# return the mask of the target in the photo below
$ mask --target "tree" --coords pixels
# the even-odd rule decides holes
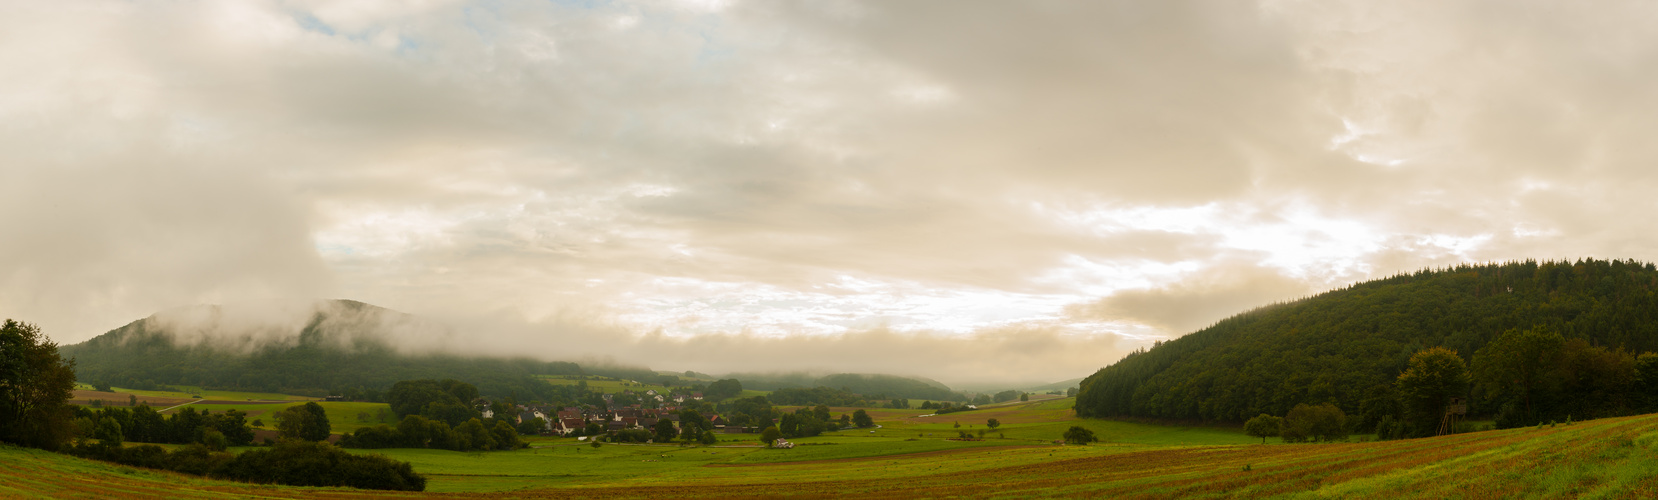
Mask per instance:
[[[457,439],[457,451],[482,450],[491,450],[496,448],[497,444],[494,437],[478,418],[472,418],[453,429]]]
[[[987,427],[993,430],[1000,426],[1001,424],[998,419],[994,418],[987,419]]]
[[[1451,398],[1467,394],[1470,382],[1466,368],[1462,360],[1455,351],[1441,347],[1435,347],[1418,352],[1410,358],[1408,369],[1397,378],[1397,386],[1406,410],[1406,420],[1415,436],[1429,436],[1435,434]]]
[[[1519,330],[1510,329],[1478,351],[1474,358],[1475,376],[1484,390],[1493,397],[1517,397],[1523,402],[1527,418],[1536,417],[1533,401],[1542,390],[1552,381],[1548,374],[1559,366],[1565,339],[1559,333],[1544,327]]]
[[[669,443],[678,435],[678,431],[671,420],[665,418],[658,420],[654,427],[654,441],[661,443]]]
[[[1019,401],[1024,402],[1029,401],[1029,394],[1027,393],[1021,393],[1019,397]]]
[[[1658,405],[1658,354],[1647,352],[1638,356],[1636,362],[1637,377],[1640,394],[1646,401],[1643,407],[1652,408]]]
[[[524,421],[519,424],[516,429],[520,434],[529,435],[538,435],[546,429],[546,420],[539,417],[535,417]],[[504,423],[505,419],[500,421]]]
[[[799,428],[801,423],[801,416],[795,413],[784,413],[780,418],[777,426],[782,433],[784,437],[794,438],[801,436]]]
[[[106,417],[98,420],[96,424],[93,437],[106,444],[118,446],[123,442],[124,438],[121,427],[115,419]]]
[[[1282,430],[1283,419],[1264,413],[1253,418],[1246,422],[1245,427],[1246,434],[1253,437],[1261,437],[1263,445],[1267,437],[1275,437],[1280,435]]]
[[[494,443],[493,449],[508,450],[517,449],[524,446],[524,442],[519,438],[517,430],[505,420],[497,420],[494,425],[490,430],[490,433]],[[542,420],[537,417],[537,421]]]
[[[1327,442],[1346,439],[1346,415],[1336,406],[1327,403],[1315,406],[1300,404],[1290,410],[1282,420],[1280,431],[1286,442],[1301,442],[1312,440]]]
[[[852,416],[852,421],[855,426],[861,428],[865,428],[873,426],[874,422],[864,409],[857,409]]]
[[[74,361],[64,361],[58,352],[58,346],[42,335],[36,326],[7,319],[0,327],[0,440],[26,446],[55,450],[74,436],[74,416],[67,403],[75,384]]]
[[[1061,435],[1067,444],[1087,444],[1098,440],[1094,433],[1090,430],[1080,426],[1072,426]]]
[[[764,429],[759,437],[760,441],[768,447],[770,447],[774,445],[777,439],[783,437],[781,432],[775,425]]]
[[[709,384],[703,392],[706,400],[716,401],[720,401],[740,395],[743,390],[741,382],[736,379],[723,379]]]
[[[278,430],[281,437],[311,441],[319,441],[326,440],[331,432],[331,427],[324,409],[315,402],[309,402],[305,404],[289,407],[277,414],[278,422]]]

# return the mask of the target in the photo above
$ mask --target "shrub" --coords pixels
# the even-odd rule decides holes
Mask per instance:
[[[1065,442],[1071,444],[1086,444],[1098,440],[1094,433],[1090,430],[1080,426],[1073,426],[1064,432],[1062,436]]]

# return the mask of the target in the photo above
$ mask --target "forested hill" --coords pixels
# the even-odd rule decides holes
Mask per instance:
[[[551,386],[530,376],[536,374],[581,374],[583,369],[574,363],[405,353],[396,349],[394,342],[434,342],[450,332],[445,328],[402,313],[354,301],[336,300],[278,307],[245,307],[195,306],[157,313],[79,344],[62,347],[63,356],[76,358],[77,378],[82,382],[140,389],[172,384],[200,386],[217,389],[316,395],[382,391],[399,380],[452,378],[474,384],[484,396],[550,396]]]
[[[1474,385],[1469,395],[1474,415],[1492,415],[1516,409],[1516,391],[1496,373],[1497,363],[1482,364],[1477,352],[1504,332],[1537,332],[1536,338],[1557,338],[1536,366],[1550,377],[1529,389],[1538,409],[1525,418],[1602,416],[1643,410],[1654,401],[1636,381],[1635,354],[1658,350],[1658,270],[1650,262],[1585,260],[1577,262],[1521,262],[1431,270],[1358,284],[1297,301],[1269,306],[1234,316],[1207,328],[1130,355],[1083,380],[1076,408],[1081,417],[1138,417],[1240,421],[1262,413],[1284,415],[1293,405],[1333,403],[1357,419],[1353,426],[1367,430],[1381,417],[1399,412],[1399,397],[1391,392],[1414,352],[1439,345],[1456,351],[1478,380],[1499,382]]]

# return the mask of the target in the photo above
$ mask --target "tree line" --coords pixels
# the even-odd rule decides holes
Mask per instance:
[[[1653,264],[1630,261],[1581,260],[1574,262],[1516,262],[1429,270],[1358,284],[1297,301],[1265,307],[1228,318],[1197,332],[1132,353],[1082,381],[1075,410],[1081,417],[1140,417],[1240,422],[1260,414],[1285,415],[1299,405],[1330,405],[1348,416],[1347,428],[1370,433],[1386,422],[1406,435],[1431,434],[1426,418],[1410,412],[1423,406],[1400,379],[1415,368],[1415,357],[1434,348],[1441,363],[1454,359],[1464,367],[1469,382],[1453,396],[1466,398],[1469,415],[1495,418],[1500,426],[1532,425],[1547,420],[1597,418],[1658,410],[1658,359],[1648,353],[1658,349],[1658,270]]]

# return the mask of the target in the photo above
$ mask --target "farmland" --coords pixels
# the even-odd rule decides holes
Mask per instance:
[[[610,444],[596,449],[570,439],[534,439],[532,448],[507,452],[475,453],[406,449],[374,450],[409,463],[429,477],[429,496],[499,491],[534,497],[638,498],[671,497],[817,496],[828,492],[874,498],[1096,496],[1139,498],[1201,498],[1331,496],[1362,498],[1531,498],[1566,497],[1641,498],[1658,493],[1658,414],[1399,441],[1261,445],[1234,429],[1165,426],[1072,418],[1063,399],[930,417],[913,410],[870,410],[882,428],[842,432],[795,440],[802,445],[789,451],[750,447],[751,435],[721,435],[728,440],[710,448]],[[214,497],[256,495],[274,497],[356,497],[368,494],[351,490],[246,485],[110,465],[20,448],[0,448],[0,496]],[[957,432],[956,420],[977,430],[991,416],[1005,422],[998,431],[1009,437],[963,442],[916,436]],[[1086,447],[1049,445],[1053,428],[1075,424],[1092,428],[1103,441]]]

